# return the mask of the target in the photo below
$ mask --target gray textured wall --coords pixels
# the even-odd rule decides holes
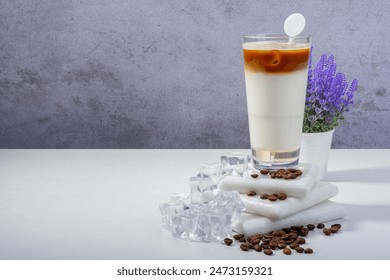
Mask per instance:
[[[312,33],[316,59],[323,51],[334,54],[340,70],[344,71],[350,79],[357,77],[360,83],[355,106],[335,135],[333,146],[337,148],[390,148],[388,137],[390,133],[389,66],[390,54],[390,2],[385,0],[338,1],[256,1],[124,0],[56,0],[0,0],[0,148],[249,148],[249,143],[241,44],[241,34],[264,32],[282,32],[283,21],[288,14],[299,11],[305,15],[307,22],[306,33]]]

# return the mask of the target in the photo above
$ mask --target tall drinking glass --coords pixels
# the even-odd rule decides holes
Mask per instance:
[[[258,169],[280,167],[292,167],[298,164],[307,84],[309,52],[311,40],[310,36],[299,36],[292,38],[282,34],[261,34],[257,35],[243,35],[243,49],[246,90],[248,113],[250,140],[254,166]]]

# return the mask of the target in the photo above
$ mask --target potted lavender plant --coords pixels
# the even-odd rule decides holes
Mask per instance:
[[[357,88],[357,79],[353,80],[349,87],[343,73],[336,71],[337,66],[332,55],[323,54],[314,69],[312,69],[312,58],[310,54],[307,92],[304,116],[303,131],[300,156],[300,161],[303,162],[317,164],[320,168],[319,180],[325,179],[326,172],[329,153],[334,130],[340,123],[344,117],[344,113],[349,111],[350,107],[354,102],[354,93]]]

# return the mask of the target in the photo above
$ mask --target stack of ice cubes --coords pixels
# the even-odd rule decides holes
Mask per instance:
[[[237,191],[225,191],[221,190],[217,187],[220,180],[227,175],[244,177],[250,175],[251,165],[250,153],[229,152],[221,157],[221,163],[207,164],[201,165],[195,177],[191,177],[189,181],[190,185],[190,194],[172,194],[169,202],[160,205],[160,210],[162,217],[162,225],[166,229],[174,236],[186,240],[192,241],[215,242],[220,242],[224,239],[232,236],[232,223],[244,210],[244,205]]]

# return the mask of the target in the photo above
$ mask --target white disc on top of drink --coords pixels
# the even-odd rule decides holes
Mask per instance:
[[[284,30],[287,35],[292,38],[290,38],[289,43],[293,43],[293,38],[297,36],[302,33],[305,27],[305,19],[303,15],[299,13],[295,13],[290,15],[286,18],[286,19],[284,23]]]

